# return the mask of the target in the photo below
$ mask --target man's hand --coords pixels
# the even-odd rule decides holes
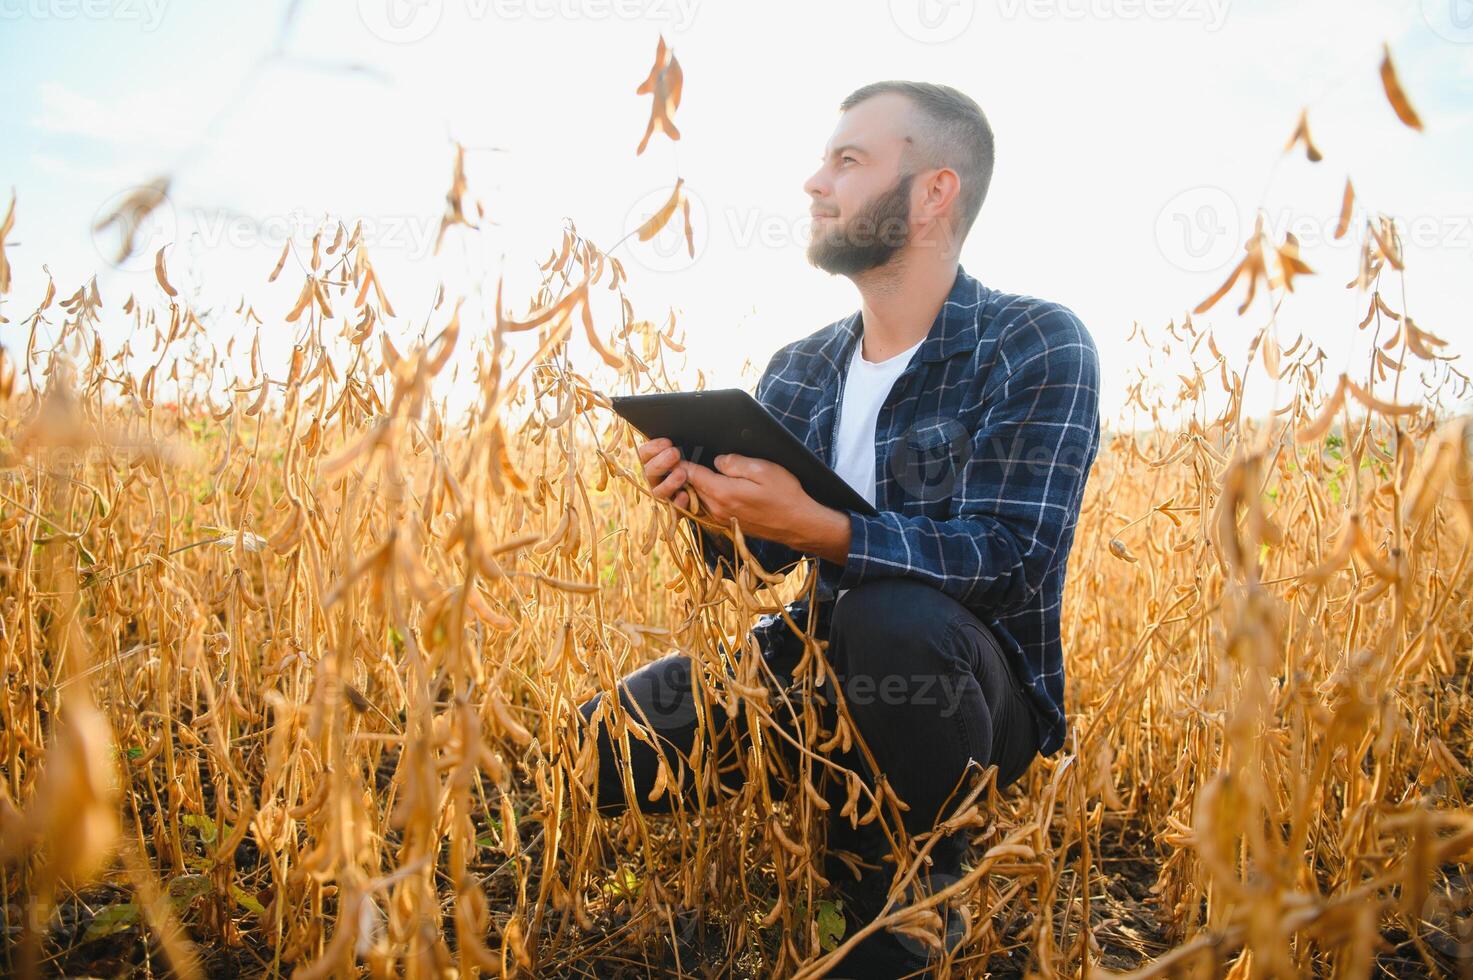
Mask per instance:
[[[744,535],[777,542],[803,553],[813,554],[841,565],[847,560],[850,542],[850,525],[847,513],[818,504],[803,490],[798,479],[780,464],[732,453],[719,455],[713,460],[716,470],[685,460],[677,465],[686,473],[681,484],[688,483],[699,495],[704,509],[712,520],[729,527],[733,517],[740,523]]]
[[[636,448],[648,484],[657,498],[669,500],[676,506],[685,509],[689,509],[689,494],[683,489],[686,479],[685,471],[680,467],[680,450],[666,437],[640,443]]]
[[[689,509],[688,485],[697,491],[708,517],[727,528],[735,516],[746,535],[781,543],[802,553],[813,554],[842,565],[848,557],[850,542],[849,517],[843,512],[819,504],[805,493],[796,477],[776,463],[736,454],[725,454],[715,458],[716,470],[681,459],[680,450],[666,437],[640,443],[636,448],[646,480],[656,498],[668,500],[678,508]]]

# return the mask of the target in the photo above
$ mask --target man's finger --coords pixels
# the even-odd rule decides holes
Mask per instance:
[[[735,453],[725,453],[717,456],[712,460],[717,471],[726,476],[737,478],[749,478],[752,474],[753,464],[761,462],[755,458]]]
[[[668,438],[663,437],[641,443],[635,448],[641,463],[647,463],[658,454],[668,448],[674,443]]]
[[[679,460],[680,455],[678,448],[672,447],[668,447],[654,454],[644,465],[644,472],[648,481],[652,484],[654,483],[673,468]]]
[[[686,483],[684,468],[677,465],[654,489],[654,493],[657,497],[669,498]]]
[[[703,496],[711,492],[720,493],[723,487],[730,479],[704,465],[687,460],[683,462],[686,472],[688,482]]]
[[[683,460],[682,464],[686,471],[689,478],[693,484],[698,480],[706,480],[719,475],[709,467],[693,460]]]

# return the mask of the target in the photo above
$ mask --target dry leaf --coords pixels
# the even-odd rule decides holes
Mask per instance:
[[[143,222],[150,214],[166,201],[171,179],[168,175],[161,175],[136,188],[121,201],[115,210],[99,219],[92,227],[95,232],[115,224],[121,229],[121,242],[113,262],[120,264],[133,255],[136,249],[136,238]]]
[[[669,198],[659,209],[637,229],[638,240],[645,241],[655,236],[672,217],[677,206],[681,203],[682,195],[683,178],[678,178]]]
[[[172,298],[177,297],[177,291],[168,280],[165,266],[164,253],[166,245],[160,247],[156,253],[155,268],[156,279],[167,295]]]
[[[1380,74],[1386,95],[1397,116],[1406,126],[1421,131],[1423,124],[1410,103],[1401,85],[1392,61],[1389,44],[1383,43],[1383,59],[1380,66]]]
[[[1350,224],[1355,196],[1351,180],[1347,177],[1342,199],[1341,209],[1333,237],[1337,239],[1343,238],[1347,232]]]
[[[655,61],[646,78],[635,91],[637,95],[651,94],[653,97],[650,120],[636,151],[637,156],[643,153],[651,136],[657,130],[666,134],[674,141],[681,137],[672,117],[680,102],[683,83],[683,73],[677,60],[661,35],[658,42]]]
[[[1307,109],[1302,109],[1295,128],[1284,148],[1284,152],[1289,152],[1298,143],[1302,141],[1305,145],[1306,155],[1311,162],[1319,162],[1322,158],[1322,154],[1314,144],[1310,133],[1307,116]]]
[[[464,166],[464,147],[456,141],[452,181],[451,186],[446,194],[446,210],[441,220],[433,252],[438,255],[445,232],[451,225],[462,225],[472,228],[478,227],[468,220],[464,212],[464,197],[467,187]]]

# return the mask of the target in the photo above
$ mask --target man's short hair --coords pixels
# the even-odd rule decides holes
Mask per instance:
[[[964,240],[979,213],[990,183],[994,164],[994,139],[992,130],[980,106],[970,97],[952,87],[933,83],[888,80],[868,84],[854,91],[841,102],[840,110],[845,111],[874,96],[886,93],[897,93],[907,97],[918,110],[920,118],[915,137],[907,148],[902,164],[905,172],[944,167],[953,169],[961,179],[956,212],[959,240]]]

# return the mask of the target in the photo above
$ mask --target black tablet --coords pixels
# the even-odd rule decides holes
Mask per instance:
[[[743,389],[729,388],[698,391],[609,396],[614,409],[649,439],[668,437],[681,452],[682,458],[716,469],[711,461],[719,454],[733,453],[771,461],[793,473],[809,496],[825,506],[874,516],[878,510],[789,431],[766,408]]]

